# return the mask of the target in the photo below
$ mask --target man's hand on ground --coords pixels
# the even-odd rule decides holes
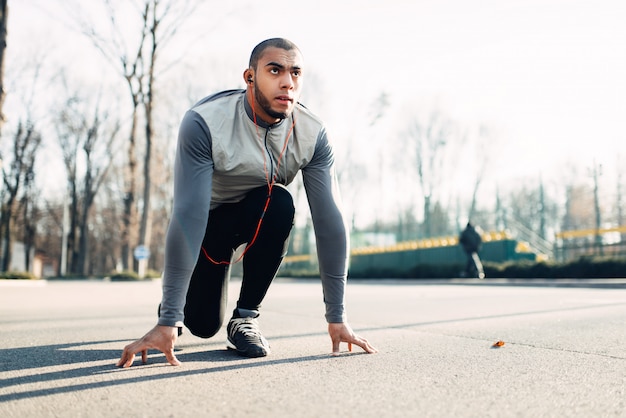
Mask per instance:
[[[132,343],[125,346],[121,357],[116,366],[127,368],[132,366],[136,354],[141,352],[143,365],[147,363],[147,349],[155,349],[164,353],[167,360],[171,365],[177,366],[181,364],[174,354],[174,347],[177,337],[177,327],[173,327],[157,325],[140,339]]]
[[[328,330],[332,343],[332,352],[334,356],[340,353],[340,343],[344,342],[348,343],[349,350],[351,351],[351,345],[355,344],[362,348],[366,353],[376,353],[379,351],[369,343],[366,339],[355,334],[351,328],[347,323],[328,323]]]

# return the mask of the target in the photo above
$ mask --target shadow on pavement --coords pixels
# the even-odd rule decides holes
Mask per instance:
[[[101,376],[106,379],[97,382],[77,383],[60,386],[22,391],[0,395],[0,403],[12,400],[19,400],[45,396],[142,382],[153,381],[251,368],[332,359],[330,354],[288,358],[272,360],[267,358],[261,359],[245,359],[225,349],[176,354],[183,363],[180,367],[169,366],[161,353],[150,355],[148,364],[142,365],[137,361],[131,369],[121,369],[110,363],[102,365],[91,366],[34,375],[4,379],[0,380],[0,388],[18,387],[30,383],[37,383],[86,377]],[[185,368],[185,363],[198,362],[203,361],[221,361],[223,365],[191,370]],[[101,350],[92,352],[95,356],[90,360],[110,360],[119,354],[119,350]],[[47,350],[51,353],[68,346],[59,344],[58,346],[36,347],[32,348],[38,353]],[[164,367],[163,373],[153,375],[137,374],[147,368]],[[30,367],[39,367],[59,365],[51,358]],[[2,351],[20,351],[20,353],[12,353],[13,357],[20,355],[29,356],[29,348]],[[233,364],[223,364],[230,360]]]
[[[16,388],[16,392],[0,395],[0,402],[30,398],[149,381],[160,381],[166,379],[259,367],[325,360],[334,358],[328,354],[277,359],[266,358],[260,359],[246,359],[224,348],[185,352],[185,350],[201,345],[208,346],[222,343],[210,342],[184,344],[176,350],[176,355],[184,364],[180,367],[169,367],[162,353],[151,351],[148,365],[140,365],[140,359],[135,360],[135,365],[130,369],[118,369],[115,365],[122,350],[122,344],[127,343],[128,339],[72,343],[5,349],[0,349],[0,372],[25,371],[30,369],[60,367],[83,363],[107,362],[104,364],[97,364],[41,373],[31,372],[29,375],[0,379],[0,388],[7,389]],[[593,309],[624,305],[624,303],[609,303],[574,307],[509,313],[500,315],[490,315],[408,323],[401,323],[364,327],[354,327],[357,332],[428,326],[432,325],[499,318]],[[55,382],[82,378],[92,378],[89,382],[27,390],[19,387],[29,384],[43,385],[47,382]],[[270,340],[323,336],[325,332],[272,336]],[[190,369],[185,368],[185,363],[198,363],[201,362],[212,362],[214,366]],[[92,349],[88,347],[119,342],[120,349]],[[146,369],[160,367],[160,373],[152,375],[145,375]],[[94,376],[101,377],[100,381],[93,381]]]

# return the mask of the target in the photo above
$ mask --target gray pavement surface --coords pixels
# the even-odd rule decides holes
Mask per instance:
[[[265,336],[270,340],[273,352],[268,358],[245,359],[225,349],[225,329],[208,341],[192,336],[188,331],[178,340],[177,355],[183,366],[169,366],[162,354],[153,351],[146,366],[137,361],[130,370],[114,367],[124,346],[154,326],[161,281],[131,282],[74,281],[0,282],[0,417],[528,417],[626,417],[626,286],[599,286],[547,286],[537,282],[532,286],[516,286],[497,281],[434,282],[406,281],[349,281],[347,303],[350,325],[381,351],[367,356],[357,347],[338,356],[330,356],[331,346],[323,316],[322,292],[319,281],[279,279],[274,283],[264,303],[260,323]],[[240,282],[231,281],[229,310],[233,308]],[[498,339],[506,343],[500,348],[491,348]]]

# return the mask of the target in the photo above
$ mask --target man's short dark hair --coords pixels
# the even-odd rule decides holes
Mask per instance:
[[[286,51],[297,50],[299,53],[299,48],[292,42],[286,39],[282,38],[272,38],[263,41],[256,46],[253,50],[250,57],[249,64],[249,68],[256,70],[257,65],[259,60],[263,53],[267,48],[274,47],[286,50]]]

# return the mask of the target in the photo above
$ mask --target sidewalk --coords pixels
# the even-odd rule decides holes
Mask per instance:
[[[278,279],[271,289],[262,309],[261,326],[273,349],[269,358],[244,359],[225,349],[225,329],[208,341],[191,336],[186,329],[176,348],[183,366],[169,367],[161,353],[151,353],[149,364],[120,370],[114,366],[124,345],[146,332],[155,323],[156,307],[160,298],[160,282],[46,282],[26,284],[0,284],[0,416],[5,417],[388,417],[625,417],[626,409],[626,289],[491,285],[490,281],[468,285],[389,281],[350,281],[348,288],[347,303],[350,325],[380,350],[380,354],[366,355],[359,348],[330,357],[331,346],[323,316],[322,292],[319,281]],[[240,283],[232,281],[229,311],[233,306]],[[506,343],[500,348],[491,348],[498,339]]]

